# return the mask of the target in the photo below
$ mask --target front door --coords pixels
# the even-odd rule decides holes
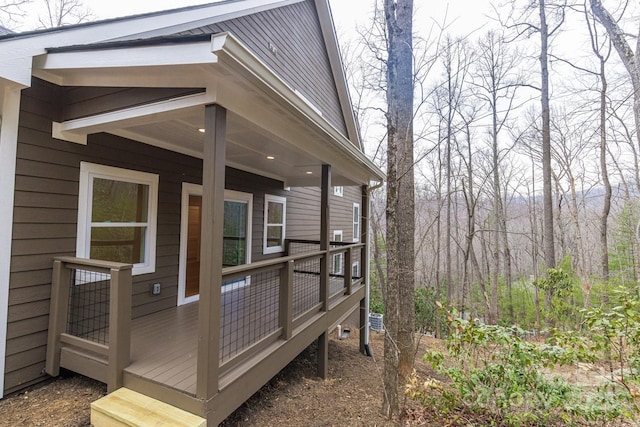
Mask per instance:
[[[198,300],[199,296],[200,249],[202,212],[202,186],[193,184],[183,183],[182,206],[178,305],[184,304]],[[223,255],[222,263],[224,267],[250,263],[252,194],[228,190],[225,190],[224,210]],[[246,278],[223,283],[223,291],[228,288],[246,285]]]

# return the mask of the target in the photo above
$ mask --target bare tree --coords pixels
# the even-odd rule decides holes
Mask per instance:
[[[14,23],[19,19],[24,17],[24,11],[22,7],[28,4],[31,0],[4,0],[0,2],[0,24],[4,25],[9,26]]]
[[[398,377],[408,378],[412,369],[414,353],[414,334],[415,254],[414,250],[415,224],[413,133],[413,76],[413,0],[384,0],[384,10],[388,36],[387,77],[387,264],[386,330],[384,348],[385,358],[384,380],[385,390],[382,411],[389,418],[397,414],[399,409],[398,390]]]
[[[597,75],[600,82],[599,99],[599,132],[600,170],[605,191],[602,210],[600,220],[600,241],[601,261],[600,259],[602,280],[607,283],[610,277],[609,268],[608,223],[608,219],[611,209],[612,190],[607,163],[607,155],[608,151],[607,140],[607,96],[608,84],[606,70],[606,64],[611,52],[611,43],[610,39],[602,41],[592,18],[587,11],[587,5],[585,0],[584,8],[585,18],[590,37],[591,47],[594,54],[598,58],[599,68]],[[590,288],[586,289],[585,307],[589,305]]]
[[[94,17],[93,12],[79,0],[42,0],[44,3],[46,14],[38,17],[39,24],[44,28],[49,28],[60,27],[66,25],[78,24],[84,22],[91,21]]]
[[[541,127],[542,149],[543,205],[544,228],[543,233],[543,239],[544,259],[548,269],[556,266],[555,249],[553,203],[553,187],[551,161],[550,99],[549,94],[549,51],[550,41],[560,29],[565,19],[565,9],[567,5],[567,0],[559,0],[558,4],[545,0],[527,0],[521,14],[516,18],[510,16],[507,27],[515,30],[518,37],[524,36],[529,37],[537,32],[540,38],[540,47],[539,56],[541,84],[539,88],[540,92],[542,128]],[[532,17],[537,12],[537,19]],[[550,26],[549,17],[552,17]]]
[[[507,231],[506,214],[501,187],[499,168],[500,159],[503,154],[499,147],[499,135],[512,112],[517,89],[521,82],[516,71],[517,64],[520,59],[516,51],[510,49],[503,36],[495,31],[490,31],[478,41],[478,58],[474,75],[474,86],[476,90],[476,94],[489,108],[491,116],[491,127],[489,132],[491,143],[491,160],[492,166],[491,175],[493,180],[494,254],[495,272],[493,276],[493,287],[496,292],[494,300],[496,315],[497,313],[497,282],[501,256],[502,251],[503,273],[507,288],[509,304],[509,321],[514,322],[511,269],[511,257]]]
[[[636,136],[640,148],[640,29],[636,38],[636,51],[635,54],[627,39],[632,36],[627,35],[616,19],[612,15],[602,4],[601,0],[590,0],[591,9],[607,32],[611,41],[628,73],[633,87],[634,111],[634,116],[636,128]]]

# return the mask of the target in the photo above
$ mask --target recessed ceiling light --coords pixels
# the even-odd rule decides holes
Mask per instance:
[[[205,133],[205,129],[204,128],[200,128],[197,130],[201,133]]]
[[[307,175],[311,175],[314,173],[311,171],[307,171],[306,173]]]
[[[266,156],[266,159],[270,160],[274,160],[275,158],[274,156],[268,155],[270,156]]]

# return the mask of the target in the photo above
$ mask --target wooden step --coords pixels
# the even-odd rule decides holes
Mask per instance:
[[[196,427],[206,427],[206,420],[200,417],[165,403],[125,388],[121,388],[91,404],[91,422],[94,427],[132,427],[155,426]]]

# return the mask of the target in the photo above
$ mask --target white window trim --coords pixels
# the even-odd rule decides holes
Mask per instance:
[[[145,263],[133,264],[132,275],[155,273],[157,225],[158,191],[159,175],[85,162],[81,162],[78,207],[78,216],[76,256],[80,258],[90,258],[91,219],[93,178],[100,178],[149,185],[148,225],[145,235]]]
[[[334,196],[343,197],[344,193],[344,187],[342,186],[334,186],[333,189]]]
[[[344,254],[341,252],[333,255],[332,263],[334,268],[338,264],[340,266],[338,270],[334,269],[333,274],[339,275],[344,274]],[[333,235],[333,242],[343,242],[343,234],[342,230],[334,230]],[[337,259],[339,262],[337,263]]]
[[[284,242],[286,238],[286,199],[287,198],[268,194],[265,194],[264,201],[264,219],[263,242],[263,254],[268,254],[279,253],[284,252]],[[267,231],[269,225],[280,225],[278,224],[268,224],[268,202],[282,203],[283,207],[282,238],[282,245],[278,246],[271,247],[267,247]]]
[[[353,242],[359,242],[360,240],[361,226],[361,215],[360,204],[358,203],[353,203],[352,217],[353,223],[352,230],[355,230],[353,237]],[[357,208],[358,212],[357,221],[353,220],[354,218],[355,211]]]

